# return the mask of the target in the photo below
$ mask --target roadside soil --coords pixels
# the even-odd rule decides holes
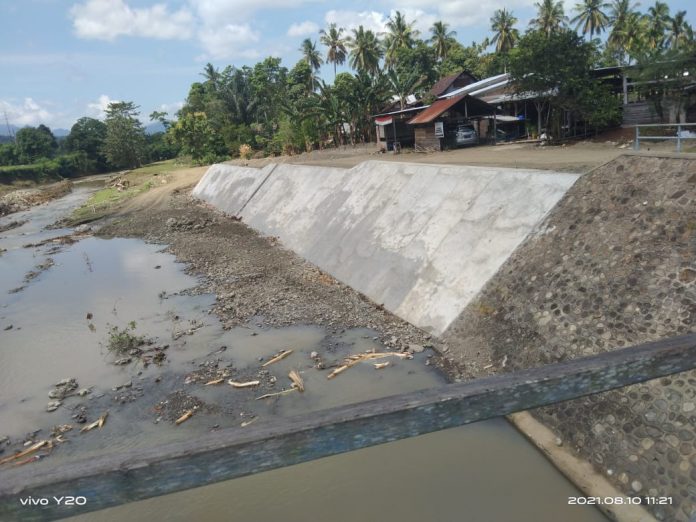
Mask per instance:
[[[630,148],[629,143],[618,137],[615,141],[609,140],[599,142],[589,141],[575,142],[558,146],[541,146],[537,143],[515,143],[464,148],[448,151],[423,153],[406,149],[400,154],[379,152],[374,144],[314,151],[293,156],[284,156],[245,160],[234,160],[226,163],[260,168],[270,163],[288,163],[349,168],[361,162],[371,160],[442,164],[494,166],[516,168],[546,169],[567,172],[584,172],[609,161],[620,155]]]

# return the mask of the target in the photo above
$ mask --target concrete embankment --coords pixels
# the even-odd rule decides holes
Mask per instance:
[[[282,164],[268,166],[261,170],[224,165],[213,165],[194,190],[195,196],[242,220],[261,233],[278,237],[284,245],[404,319],[437,335],[442,333],[576,180],[578,175],[529,170],[395,163],[368,161],[349,169]]]

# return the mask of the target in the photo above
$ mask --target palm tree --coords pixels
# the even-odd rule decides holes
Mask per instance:
[[[670,20],[670,23],[668,28],[667,43],[672,49],[680,49],[689,41],[688,36],[688,24],[685,19],[686,15],[686,11],[682,10],[677,12]]]
[[[665,2],[656,1],[654,5],[648,8],[648,12],[646,16],[648,21],[648,40],[649,46],[653,49],[655,49],[663,46],[665,42],[665,32],[669,25],[671,20],[669,12],[669,7]]]
[[[636,10],[639,3],[632,3],[632,0],[614,0],[611,6],[611,10],[609,14],[609,23],[611,26],[611,31],[608,37],[607,42],[608,46],[618,52],[620,62],[623,62],[629,49],[635,46],[635,42],[642,32],[641,16]]]
[[[567,21],[567,18],[564,13],[564,9],[562,0],[555,1],[553,0],[543,0],[535,4],[537,11],[537,18],[531,20],[530,25],[535,29],[543,32],[548,36],[562,28]]]
[[[303,56],[303,60],[310,66],[313,71],[318,71],[320,68],[323,61],[319,52],[316,48],[316,43],[311,41],[308,37],[303,41],[299,50],[301,51]]]
[[[448,31],[449,25],[440,21],[436,21],[430,29],[432,36],[429,40],[429,43],[434,47],[437,58],[441,60],[445,59],[452,44],[455,40],[456,35],[456,31]]]
[[[414,41],[419,34],[419,32],[413,28],[413,24],[407,22],[405,16],[397,10],[393,17],[388,18],[386,25],[388,31],[385,39],[386,55],[386,60],[389,65],[393,64],[396,58],[396,52],[402,48],[409,48],[413,47]]]
[[[584,0],[576,5],[574,9],[578,14],[571,22],[577,24],[576,29],[582,28],[583,35],[590,33],[590,39],[596,34],[599,35],[606,27],[609,22],[609,18],[603,10],[611,6],[601,0]]]
[[[353,29],[353,37],[347,42],[350,50],[349,61],[350,66],[359,72],[371,74],[373,75],[379,72],[379,63],[384,54],[382,46],[374,32],[370,30],[365,30],[361,24],[357,29]]]
[[[496,45],[496,52],[501,53],[506,53],[513,48],[519,39],[519,31],[514,26],[518,20],[512,13],[504,8],[501,10],[496,10],[493,16],[490,20],[491,24],[491,29],[494,33],[491,43]]]
[[[221,73],[211,63],[207,63],[202,73],[200,73],[205,79],[207,84],[211,85],[213,88],[213,90],[217,90],[219,82],[221,77]]]
[[[334,76],[336,76],[336,71],[337,65],[342,65],[345,61],[347,56],[346,39],[342,37],[343,28],[337,28],[336,23],[331,23],[327,31],[322,29],[320,32],[320,40],[322,44],[328,48],[326,59],[326,63],[333,63],[334,67]]]

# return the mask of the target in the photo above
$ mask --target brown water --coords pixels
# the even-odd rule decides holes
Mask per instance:
[[[69,431],[69,443],[61,445],[49,457],[31,466],[53,467],[77,457],[94,456],[196,437],[214,427],[239,426],[241,412],[264,420],[441,385],[443,378],[425,363],[427,352],[409,361],[396,360],[385,370],[375,371],[370,364],[358,365],[331,381],[313,367],[309,354],[317,350],[329,364],[350,354],[372,349],[382,350],[374,332],[361,329],[333,331],[311,325],[269,330],[254,324],[226,331],[208,310],[214,301],[213,295],[192,295],[187,290],[198,284],[162,247],[131,239],[107,240],[91,237],[52,252],[56,245],[27,248],[22,246],[71,232],[44,228],[84,200],[94,188],[80,187],[60,200],[0,220],[0,225],[10,220],[29,219],[24,226],[0,234],[0,248],[8,249],[0,258],[0,434],[19,440],[26,433],[42,428],[42,439],[53,425],[70,423],[74,406],[85,405],[93,419],[107,409],[111,413],[104,429],[81,436]],[[595,509],[567,505],[567,496],[579,494],[531,445],[504,421],[492,421],[380,446],[83,516],[79,520],[273,520],[353,520],[592,521],[605,519]],[[290,369],[300,369],[307,390],[270,401],[253,401],[253,392],[186,384],[183,376],[204,361],[219,359],[219,365],[252,370],[271,355],[284,348],[294,348],[295,354],[269,368],[281,383]],[[115,365],[106,345],[110,326],[124,327],[135,320],[136,332],[170,345],[164,366]],[[152,407],[174,390],[184,390],[223,411],[200,415],[177,427],[158,419]],[[94,387],[88,397],[68,397],[56,412],[44,411],[53,384],[67,377],[76,377],[81,387]],[[114,400],[113,387],[131,381],[143,396],[124,404]],[[54,264],[27,283],[23,282],[26,273],[50,257]],[[177,333],[203,323],[193,335],[178,337]],[[219,346],[228,346],[226,351],[211,355]],[[7,293],[23,285],[23,291]]]

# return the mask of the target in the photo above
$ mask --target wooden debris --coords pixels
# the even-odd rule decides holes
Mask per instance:
[[[204,386],[215,385],[220,384],[224,382],[225,378],[224,377],[222,378],[216,379],[209,381],[204,384]]]
[[[52,448],[52,443],[48,440],[42,440],[37,442],[25,450],[10,456],[0,459],[0,465],[4,464],[23,457],[32,453],[40,449],[45,447]]]
[[[343,365],[337,368],[336,368],[331,372],[327,375],[327,379],[331,379],[338,375],[349,368],[351,366],[347,365]]]
[[[381,369],[388,367],[390,364],[390,362],[386,361],[388,362],[378,363],[374,363],[374,368],[378,370]]]
[[[261,383],[259,380],[250,381],[246,382],[237,382],[230,380],[229,379],[228,384],[235,388],[245,388],[257,386]]]
[[[187,411],[180,417],[176,419],[175,424],[179,425],[191,418],[194,414],[195,408]]]
[[[275,363],[285,358],[294,352],[293,351],[292,349],[288,349],[290,350],[286,350],[282,351],[276,355],[268,361],[263,364],[262,363],[262,367],[265,367]]]
[[[278,392],[266,394],[256,398],[255,400],[260,400],[274,397],[284,395],[297,391],[297,388],[293,387],[290,388],[279,392]]]
[[[288,377],[289,377],[292,382],[293,386],[297,388],[299,392],[304,392],[304,382],[302,378],[297,371],[293,370],[289,373]]]
[[[106,419],[108,416],[108,412],[103,413],[97,420],[88,425],[84,427],[79,431],[82,433],[87,432],[97,428],[101,429],[105,425]]]
[[[252,419],[244,421],[241,423],[241,427],[245,427],[255,422],[258,418],[259,417],[257,417],[252,418]]]
[[[343,365],[336,368],[327,375],[327,379],[331,379],[353,366],[361,362],[371,360],[380,359],[393,356],[405,359],[412,359],[413,355],[409,353],[395,352],[372,352],[370,353],[366,353],[348,356],[343,362]],[[375,368],[379,369],[384,367],[389,364],[388,362],[386,363],[379,363],[375,364]],[[382,366],[377,367],[377,364],[382,364]]]

